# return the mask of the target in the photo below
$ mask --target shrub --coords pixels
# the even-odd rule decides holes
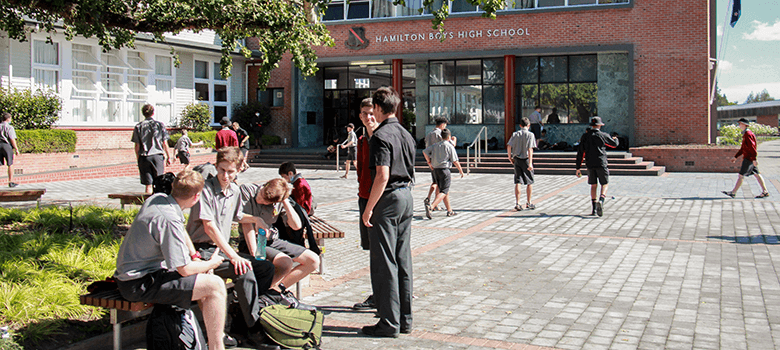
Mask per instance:
[[[215,148],[215,140],[217,131],[208,131],[204,132],[189,132],[188,136],[194,144],[201,141],[204,141],[204,145],[201,147],[210,148]],[[169,143],[169,147],[174,147],[176,143],[183,134],[175,134],[170,137]]]
[[[75,152],[77,137],[75,131],[71,130],[45,129],[39,129],[37,130],[21,130],[17,131],[17,140],[19,149],[21,153],[42,153],[65,152]]]
[[[185,107],[180,116],[178,121],[177,126],[181,128],[185,128],[200,132],[203,132],[211,130],[210,124],[211,118],[211,114],[208,105],[200,103],[191,103]]]
[[[276,145],[281,144],[281,139],[279,136],[273,135],[262,135],[261,137],[261,141],[262,145],[266,146],[271,145]]]
[[[15,128],[20,130],[29,129],[48,129],[58,121],[62,106],[61,100],[54,92],[40,90],[34,91],[28,90],[4,89],[0,88],[0,111],[7,112],[13,116],[13,124]]]
[[[720,137],[718,137],[718,145],[740,145],[742,140],[742,132],[737,124],[731,124],[729,125],[724,125],[719,129]],[[749,123],[748,128],[757,136],[765,136],[774,135],[778,130],[772,126],[754,123]]]

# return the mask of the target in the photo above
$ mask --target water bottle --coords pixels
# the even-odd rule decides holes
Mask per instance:
[[[266,256],[266,247],[267,239],[265,230],[259,227],[257,234],[257,245],[255,257],[259,260],[265,260]]]

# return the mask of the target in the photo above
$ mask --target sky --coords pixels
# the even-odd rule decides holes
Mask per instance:
[[[717,0],[717,46],[719,62],[717,84],[730,102],[744,103],[748,95],[752,92],[757,93],[766,89],[773,98],[780,101],[780,1],[774,0],[741,0],[742,14],[734,28],[729,25],[732,0]]]

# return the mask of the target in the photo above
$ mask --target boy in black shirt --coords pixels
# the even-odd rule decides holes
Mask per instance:
[[[591,215],[598,215],[600,218],[603,214],[603,206],[606,195],[609,179],[609,173],[607,161],[606,147],[615,148],[619,145],[616,137],[611,137],[599,129],[604,125],[599,117],[592,117],[590,124],[590,128],[580,139],[577,155],[576,166],[576,176],[581,177],[581,166],[584,155],[586,161],[586,165],[588,172],[588,182],[591,186],[592,211]],[[599,183],[602,185],[600,197],[597,197]]]

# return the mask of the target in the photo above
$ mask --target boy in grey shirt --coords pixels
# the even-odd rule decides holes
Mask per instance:
[[[443,201],[446,208],[448,217],[456,214],[451,207],[449,193],[448,194],[451,181],[451,173],[450,169],[453,164],[456,165],[462,178],[464,175],[455,149],[451,141],[451,132],[446,128],[441,131],[442,140],[426,148],[423,152],[427,163],[432,172],[434,180],[438,188],[438,192],[432,204],[425,203],[426,215],[428,219],[432,218],[431,212],[432,207],[436,207],[439,203]]]
[[[350,163],[353,162],[356,169],[358,165],[356,156],[357,150],[357,137],[354,131],[354,124],[350,123],[346,126],[346,128],[348,134],[346,139],[340,146],[341,149],[347,148],[347,158],[345,164],[346,172],[341,178],[347,179],[349,173],[350,167]]]
[[[154,178],[164,173],[164,167],[171,164],[171,160],[169,156],[167,141],[170,137],[163,123],[152,118],[154,114],[154,106],[147,104],[142,107],[142,113],[145,119],[137,124],[134,128],[131,141],[135,143],[135,150],[142,184],[144,184],[146,193],[152,194],[152,187]]]
[[[189,147],[200,146],[204,144],[204,141],[200,141],[194,144],[188,136],[188,129],[182,129],[182,135],[177,141],[174,147],[174,150],[176,154],[176,157],[180,160],[181,164],[190,165],[190,158]]]
[[[12,118],[11,114],[6,112],[0,118],[0,165],[4,164],[7,165],[8,181],[8,185],[12,188],[18,186],[18,184],[13,182],[13,162],[14,154],[19,155],[18,146],[16,142],[16,135],[14,127],[10,125]]]
[[[516,201],[515,210],[520,211],[524,209],[520,203],[521,185],[526,185],[527,189],[527,198],[526,209],[535,209],[535,205],[531,203],[532,185],[534,182],[534,175],[532,163],[533,159],[533,149],[536,145],[535,135],[528,131],[530,123],[529,119],[524,117],[520,119],[520,130],[514,132],[507,144],[507,153],[510,161],[514,166],[514,171],[515,195]]]

